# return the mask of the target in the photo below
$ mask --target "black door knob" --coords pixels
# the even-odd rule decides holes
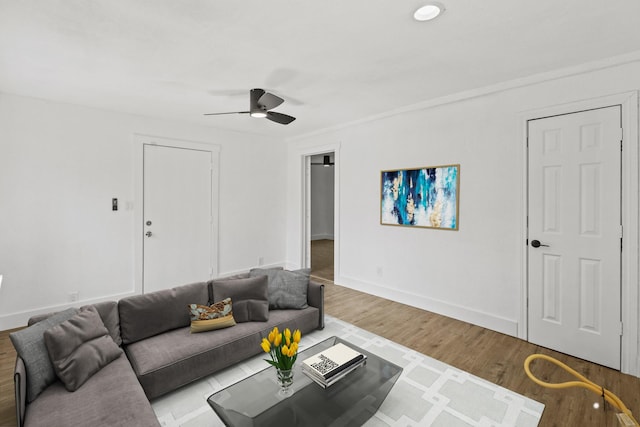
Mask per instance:
[[[549,247],[549,245],[543,244],[541,244],[539,240],[532,240],[531,242],[531,246],[535,248],[541,247]]]

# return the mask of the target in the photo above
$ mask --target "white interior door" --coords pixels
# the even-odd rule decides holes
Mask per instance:
[[[145,293],[193,282],[208,280],[212,274],[212,151],[189,149],[157,145],[145,144],[143,149],[144,165],[143,199],[144,203],[143,224],[143,289]]]
[[[529,341],[549,348],[620,370],[621,324],[621,130],[621,110],[619,106],[592,110],[528,121],[529,196],[528,205],[528,333]]]

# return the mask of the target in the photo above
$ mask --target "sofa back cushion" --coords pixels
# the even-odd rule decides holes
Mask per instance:
[[[185,307],[191,304],[197,304],[206,305],[208,301],[208,290],[205,281],[154,292],[125,298],[119,301],[118,305],[120,321],[120,331],[123,344],[129,344],[174,329],[190,325],[190,316]]]
[[[80,307],[81,311],[88,309],[90,307],[95,307],[99,314],[104,324],[108,330],[109,334],[118,345],[122,344],[120,332],[120,328],[118,308],[118,303],[115,301],[107,301],[103,302],[97,303],[91,305],[87,305]],[[30,326],[49,317],[56,313],[54,312],[44,314],[36,315],[30,318],[27,325]]]
[[[247,273],[240,273],[216,279],[214,280],[229,280],[242,279],[249,278],[249,272],[245,272]],[[214,296],[213,293],[213,285],[212,287],[213,280],[207,281],[209,295],[209,299],[208,300],[209,304],[212,304],[217,301]]]
[[[97,310],[104,325],[107,329],[109,334],[117,345],[121,345],[122,341],[120,331],[120,325],[118,307],[118,303],[115,301],[108,301],[80,307],[80,310],[83,311],[93,307]]]
[[[253,277],[234,279],[229,278],[213,280],[209,282],[215,302],[231,297],[233,304],[233,316],[236,322],[240,323],[244,322],[255,321],[266,322],[269,318],[268,281],[267,276],[261,276],[257,277]]]

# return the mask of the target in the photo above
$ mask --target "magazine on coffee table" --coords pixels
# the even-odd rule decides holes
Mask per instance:
[[[366,363],[366,356],[342,343],[339,343],[321,352],[302,361],[302,371],[313,380],[323,387],[328,387],[354,370]]]

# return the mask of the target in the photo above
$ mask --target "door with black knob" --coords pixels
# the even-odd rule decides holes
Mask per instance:
[[[621,106],[614,106],[528,121],[528,195],[529,216],[528,273],[528,338],[530,342],[620,370],[621,318],[621,154]]]

